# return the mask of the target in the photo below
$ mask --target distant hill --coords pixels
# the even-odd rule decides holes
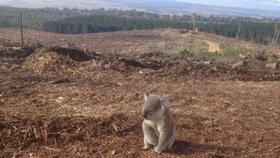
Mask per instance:
[[[143,0],[139,1],[125,0],[81,0],[77,1],[69,0],[43,0],[39,1],[33,0],[3,0],[5,1],[0,1],[0,5],[5,5],[17,7],[39,8],[50,7],[56,7],[60,8],[67,7],[69,8],[94,9],[102,7],[106,9],[110,8],[123,9],[133,9],[152,12],[153,13],[157,13],[177,15],[190,14],[195,12],[201,15],[208,16],[212,15],[217,16],[242,16],[258,18],[268,17],[273,18],[280,18],[280,11],[274,11],[253,9],[235,8],[229,7],[213,6],[203,5],[191,3],[181,2],[173,0]]]
[[[71,9],[44,8],[40,9],[22,9],[23,17],[23,26],[26,28],[30,28],[58,33],[71,34],[87,33],[106,32],[140,29],[170,28],[193,29],[192,17],[188,15],[180,16],[175,16],[163,15],[152,13],[133,10],[125,10],[127,11],[112,9],[108,10],[102,9],[83,10],[77,9]],[[263,44],[270,44],[275,35],[275,28],[279,29],[279,25],[276,25],[277,21],[270,19],[261,19],[238,17],[233,18],[231,17],[217,17],[213,16],[207,17],[196,15],[196,28],[200,31],[208,32],[234,38],[238,35],[239,39],[242,39]],[[0,6],[0,27],[19,27],[19,8]],[[237,30],[241,27],[240,31]]]

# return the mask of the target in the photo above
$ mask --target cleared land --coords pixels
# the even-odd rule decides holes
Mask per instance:
[[[18,50],[7,46],[1,48],[0,55],[0,133],[0,157],[20,156],[25,157],[168,157],[277,157],[280,153],[280,115],[279,100],[280,87],[279,83],[280,75],[279,70],[267,71],[257,71],[248,67],[233,69],[230,65],[217,62],[206,63],[201,61],[174,59],[172,53],[156,51],[160,47],[153,47],[146,51],[140,50],[133,55],[121,51],[125,43],[121,42],[117,45],[112,44],[111,37],[117,34],[115,38],[124,39],[128,34],[138,34],[139,31],[102,34],[107,37],[93,48],[98,53],[69,48],[51,47],[42,47],[37,49],[30,47]],[[177,139],[173,149],[159,156],[152,151],[141,151],[143,135],[141,128],[142,119],[140,115],[143,99],[142,94],[145,90],[156,94],[169,96],[172,104],[172,109],[177,125]],[[153,33],[140,33],[142,36],[133,38],[129,35],[126,41],[142,41],[142,48],[150,45],[152,41],[158,44],[160,40],[143,40]],[[43,45],[58,44],[51,37],[41,36],[37,40],[50,41]],[[170,32],[168,40],[176,43],[177,34],[173,39]],[[64,38],[68,35],[61,35],[49,34],[52,36]],[[252,59],[252,63],[258,63],[257,59]],[[88,39],[83,41],[77,40],[77,42],[86,43]],[[164,36],[165,30],[159,33]],[[4,36],[3,29],[0,37]],[[71,39],[75,35],[69,35]],[[95,35],[83,35],[86,37]],[[196,36],[205,37],[201,34]],[[168,46],[163,44],[163,48]]]

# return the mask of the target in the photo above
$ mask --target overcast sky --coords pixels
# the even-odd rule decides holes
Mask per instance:
[[[280,0],[127,0],[125,1],[136,2],[141,2],[148,3],[151,1],[158,1],[156,2],[169,1],[167,2],[177,1],[195,3],[208,5],[225,6],[231,7],[250,8],[266,10],[275,10],[280,11]],[[101,7],[97,4],[104,4],[100,6],[104,8],[104,5],[109,7],[110,5],[108,4],[113,4],[118,5],[118,2],[123,0],[69,0],[0,0],[0,5],[8,5],[22,7],[36,7],[57,6],[59,7],[63,6],[67,7],[68,6],[73,6],[80,7],[86,3],[93,4],[90,6],[88,6],[88,8],[92,8],[91,6],[93,5]]]
[[[194,3],[210,5],[227,6],[234,7],[251,8],[261,9],[270,10],[280,10],[280,0],[194,0],[176,0],[178,1]]]

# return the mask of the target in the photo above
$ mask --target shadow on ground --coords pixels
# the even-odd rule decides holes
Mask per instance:
[[[186,141],[181,140],[177,140],[174,145],[172,149],[171,153],[181,155],[190,155],[196,153],[208,153],[210,152],[222,154],[237,153],[238,153],[242,150],[240,148],[232,147],[228,147],[215,145],[201,144],[193,143]]]

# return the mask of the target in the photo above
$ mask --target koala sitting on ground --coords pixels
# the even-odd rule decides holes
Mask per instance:
[[[165,150],[171,148],[175,140],[175,125],[174,120],[169,109],[170,105],[169,101],[167,97],[161,97],[153,95],[151,95],[148,93],[144,93],[144,100],[145,102],[142,111],[142,115],[144,119],[142,125],[142,127],[144,135],[144,146],[142,149],[148,150],[154,148],[155,151],[160,154],[161,153]]]

